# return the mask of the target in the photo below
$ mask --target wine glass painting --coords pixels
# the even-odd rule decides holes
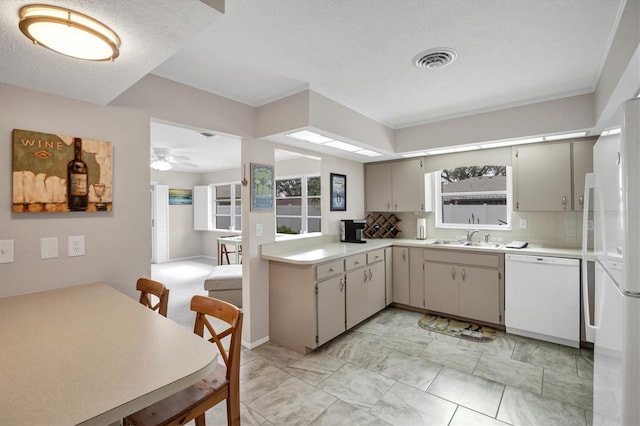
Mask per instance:
[[[330,198],[330,211],[346,211],[346,175],[330,173],[330,187],[331,191]]]
[[[112,211],[112,164],[113,158],[111,142],[81,137],[59,135],[19,129],[13,129],[13,185],[12,208],[13,213],[59,212],[87,212]]]

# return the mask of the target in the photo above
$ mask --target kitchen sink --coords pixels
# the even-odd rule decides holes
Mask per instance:
[[[453,246],[464,247],[491,248],[502,248],[503,246],[502,244],[487,242],[480,242],[476,241],[468,242],[470,241],[448,240],[436,240],[430,244],[439,245]]]
[[[460,244],[463,246],[478,247],[485,248],[500,248],[504,245],[495,243],[487,242],[464,242]]]
[[[454,245],[459,246],[464,245],[464,242],[459,241],[455,240],[437,240],[433,242],[430,244],[441,245]]]

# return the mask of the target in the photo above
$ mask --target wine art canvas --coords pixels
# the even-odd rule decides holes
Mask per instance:
[[[113,211],[113,154],[111,142],[82,137],[59,135],[19,129],[13,129],[13,183],[12,212],[17,213],[58,212],[90,212]]]

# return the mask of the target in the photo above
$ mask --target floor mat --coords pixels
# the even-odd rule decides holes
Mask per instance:
[[[439,316],[426,314],[417,322],[421,328],[447,335],[471,341],[485,343],[494,341],[497,335],[497,329],[490,327],[476,324],[469,322],[457,320]]]

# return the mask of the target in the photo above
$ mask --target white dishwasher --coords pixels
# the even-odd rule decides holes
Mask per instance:
[[[505,324],[506,332],[575,347],[580,346],[580,260],[576,259],[506,254],[505,259]]]

